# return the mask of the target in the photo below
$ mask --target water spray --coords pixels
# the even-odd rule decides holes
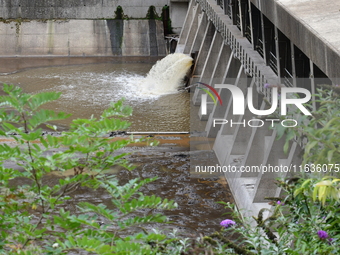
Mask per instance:
[[[158,62],[152,67],[147,76],[140,85],[140,90],[141,94],[164,95],[164,94],[173,93],[177,92],[179,87],[188,71],[191,68],[193,59],[185,54],[179,53],[173,53],[175,54],[170,54]]]

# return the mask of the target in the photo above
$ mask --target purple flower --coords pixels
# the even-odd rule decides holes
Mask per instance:
[[[280,201],[277,201],[277,205],[283,205],[285,204]]]
[[[328,238],[328,233],[325,231],[321,230],[320,229],[317,233],[320,239],[324,239]]]
[[[225,220],[224,220],[219,224],[222,226],[226,228],[228,228],[236,224],[233,220],[227,219]]]
[[[264,88],[269,88],[270,86],[270,84],[266,83],[264,84]]]

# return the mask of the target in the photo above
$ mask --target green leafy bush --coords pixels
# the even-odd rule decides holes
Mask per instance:
[[[226,204],[226,207],[234,210],[233,217],[237,224],[224,229],[219,235],[221,240],[229,240],[230,235],[236,233],[240,236],[232,241],[237,247],[234,251],[238,254],[340,254],[340,248],[339,244],[340,236],[340,217],[339,202],[336,200],[329,200],[323,206],[321,202],[313,200],[313,189],[319,179],[291,179],[284,181],[278,181],[278,185],[283,188],[287,195],[283,198],[277,198],[273,201],[274,209],[270,212],[265,209],[261,209],[257,217],[244,217],[242,213],[230,204]],[[268,216],[264,216],[266,211],[268,211]]]
[[[285,127],[281,125],[276,125],[277,137],[279,139],[284,135],[286,135],[286,141],[284,149],[287,152],[292,140],[294,140],[303,146],[304,150],[303,159],[303,165],[307,165],[305,170],[315,170],[315,172],[322,172],[323,169],[316,169],[317,166],[338,163],[340,162],[340,100],[340,89],[337,87],[331,87],[326,85],[317,89],[317,94],[313,95],[315,98],[314,102],[317,104],[317,109],[311,111],[312,115],[310,116],[301,115],[299,111],[292,113],[292,117],[297,120],[298,125],[295,127]],[[311,109],[313,109],[313,103],[305,105]],[[275,118],[281,118],[278,114]]]
[[[0,254],[67,254],[73,250],[83,250],[97,254],[154,254],[153,247],[166,238],[164,234],[146,232],[142,225],[153,223],[167,223],[166,217],[153,211],[176,208],[176,203],[156,196],[146,196],[137,191],[144,185],[155,180],[156,178],[142,179],[133,179],[123,185],[119,183],[114,175],[104,173],[114,165],[120,165],[132,170],[133,168],[125,158],[129,153],[118,154],[117,150],[132,143],[142,141],[135,138],[110,140],[104,135],[114,130],[125,130],[130,124],[114,117],[130,116],[131,108],[124,105],[122,100],[112,104],[99,118],[81,119],[73,120],[69,130],[61,133],[57,136],[51,134],[43,135],[42,125],[52,121],[68,118],[68,114],[41,109],[44,104],[59,98],[60,93],[48,92],[31,95],[23,92],[19,87],[4,85],[3,89],[6,95],[0,97],[0,134],[4,142],[0,143],[0,181],[1,185],[0,196]],[[111,197],[110,209],[104,204],[95,205],[87,202],[82,202],[77,205],[79,213],[72,213],[68,210],[67,203],[72,197],[72,192],[81,187],[86,187],[93,190],[104,189]],[[53,173],[61,173],[72,170],[73,174],[60,178],[52,185],[46,182],[46,175]],[[55,131],[56,126],[46,125]]]
[[[282,188],[284,197],[280,198],[271,198],[274,210],[261,209],[257,217],[247,218],[234,206],[226,203],[226,207],[234,210],[234,219],[236,224],[223,229],[222,233],[216,234],[219,239],[230,247],[236,246],[233,251],[238,254],[339,254],[340,226],[340,179],[338,178],[340,170],[340,108],[339,87],[323,86],[315,96],[318,108],[312,111],[312,116],[305,116],[294,112],[291,117],[297,120],[298,124],[296,127],[284,127],[280,125],[275,126],[278,140],[285,135],[284,149],[286,153],[293,142],[297,142],[303,149],[302,164],[305,174],[301,176],[294,176],[286,180],[277,181],[278,186]],[[233,239],[229,236],[236,233],[239,235],[237,239]],[[313,109],[311,103],[308,108]],[[275,118],[282,118],[276,114]]]

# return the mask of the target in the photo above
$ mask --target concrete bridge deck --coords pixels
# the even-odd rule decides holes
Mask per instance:
[[[250,0],[254,5],[259,8],[262,13],[284,34],[315,64],[329,77],[336,83],[340,83],[339,77],[340,71],[340,1],[326,0],[321,1],[313,0],[268,0],[264,1],[256,0]]]

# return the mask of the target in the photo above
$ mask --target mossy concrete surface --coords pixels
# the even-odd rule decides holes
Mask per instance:
[[[20,0],[0,0],[0,17],[6,19],[13,18],[42,19],[64,18],[67,19],[107,19],[114,18],[116,10],[118,6],[122,7],[126,16],[133,19],[140,18],[145,18],[149,8],[151,5],[155,6],[155,11],[160,15],[164,5],[169,5],[170,0],[99,0]]]
[[[166,56],[166,48],[162,21],[154,20],[150,24],[149,20],[68,20],[61,19],[43,20],[32,20],[15,19],[4,22],[0,22],[0,35],[2,39],[0,42],[0,56]]]

